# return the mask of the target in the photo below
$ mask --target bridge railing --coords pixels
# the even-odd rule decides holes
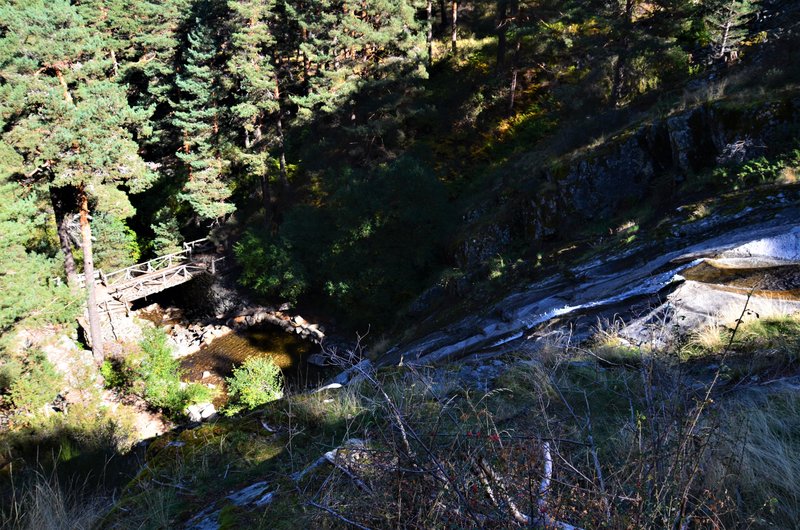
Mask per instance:
[[[191,252],[184,250],[185,251],[160,256],[151,260],[109,273],[105,275],[105,284],[110,285],[131,280],[137,277],[161,270],[170,268],[186,261],[189,257]]]
[[[96,270],[94,274],[95,283],[100,283],[108,286],[133,280],[138,277],[152,273],[161,270],[165,270],[184,263],[189,260],[194,252],[200,248],[209,246],[211,244],[206,237],[193,241],[184,243],[182,251],[157,257],[148,261],[117,270],[106,274],[100,269]],[[79,276],[77,281],[82,288],[85,284],[83,276]],[[214,262],[211,263],[213,268]]]

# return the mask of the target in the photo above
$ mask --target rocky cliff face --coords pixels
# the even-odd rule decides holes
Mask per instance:
[[[735,166],[756,157],[778,155],[790,149],[800,127],[800,97],[795,96],[751,105],[736,105],[723,102],[705,105],[648,123],[608,141],[596,149],[551,166],[532,170],[527,184],[470,214],[468,222],[475,229],[459,248],[458,265],[468,273],[479,270],[488,260],[521,242],[534,246],[549,238],[569,237],[589,223],[608,222],[639,205],[665,205],[666,222],[650,230],[639,231],[629,244],[607,247],[601,244],[578,261],[563,262],[569,270],[540,269],[532,283],[516,286],[513,293],[500,296],[480,314],[467,315],[434,333],[395,347],[383,359],[390,364],[401,358],[435,362],[517,345],[542,326],[555,321],[583,322],[583,332],[608,315],[632,317],[631,306],[638,304],[638,310],[647,313],[668,300],[670,314],[680,314],[679,320],[701,325],[725,305],[741,307],[745,295],[729,286],[717,289],[718,280],[706,282],[680,276],[685,269],[696,275],[693,260],[704,258],[718,259],[700,267],[721,267],[732,275],[731,264],[718,265],[726,249],[756,241],[771,241],[787,234],[796,239],[796,218],[800,195],[797,186],[743,190],[723,200],[722,194],[708,190],[710,210],[697,216],[685,208],[673,208],[681,202],[680,185],[719,165]],[[756,262],[735,265],[768,280],[776,274],[786,275],[799,260],[762,249],[754,254]],[[694,301],[681,305],[681,292]],[[651,318],[667,318],[657,311],[651,313]],[[791,294],[797,286],[777,290]],[[791,295],[788,305],[795,306],[798,301]],[[526,167],[519,163],[520,181]],[[647,328],[651,322],[644,320],[639,327]],[[416,315],[426,317],[426,310],[418,310]],[[769,259],[767,270],[759,260]],[[765,301],[776,293],[765,293]],[[702,294],[702,304],[695,303]]]
[[[462,241],[456,256],[458,266],[469,271],[490,257],[506,251],[516,240],[535,246],[541,241],[565,235],[565,229],[609,219],[623,209],[643,202],[656,203],[669,199],[680,185],[698,173],[717,164],[736,164],[773,152],[776,146],[786,143],[800,123],[800,96],[747,106],[724,103],[708,104],[648,123],[608,141],[599,148],[548,167],[532,169],[521,162],[512,169],[526,182],[520,192],[500,198],[468,216],[470,236]]]

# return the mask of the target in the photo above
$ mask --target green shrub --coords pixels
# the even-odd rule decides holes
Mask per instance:
[[[189,384],[182,387],[180,379],[181,374],[178,361],[173,359],[171,350],[167,342],[167,337],[164,331],[159,328],[147,328],[145,332],[141,345],[143,356],[138,366],[133,369],[136,379],[134,385],[139,387],[143,398],[152,406],[163,409],[170,414],[174,415],[182,413],[187,406],[193,403],[208,401],[213,397],[213,393],[205,386],[197,384]]]
[[[303,268],[292,259],[291,252],[291,245],[281,238],[275,238],[249,230],[234,247],[236,258],[243,268],[240,280],[242,284],[264,295],[276,295],[294,302],[307,290],[307,283]]]
[[[233,370],[233,376],[227,379],[229,396],[232,403],[228,408],[229,413],[235,413],[245,409],[250,410],[282,397],[283,377],[279,367],[269,358],[254,357],[246,360],[241,366]]]
[[[10,387],[10,397],[16,409],[28,412],[33,412],[53,400],[57,395],[60,389],[61,379],[50,362],[41,354],[33,354],[30,359],[23,373],[13,381]]]
[[[21,364],[17,359],[9,358],[4,360],[0,367],[0,393],[8,391],[16,380],[21,376],[23,369]]]
[[[120,389],[130,386],[130,371],[129,367],[121,363],[110,360],[105,360],[100,367],[101,374],[105,381],[106,388],[115,388]]]

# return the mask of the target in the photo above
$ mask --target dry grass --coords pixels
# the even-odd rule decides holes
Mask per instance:
[[[689,221],[695,221],[700,220],[709,216],[712,212],[711,207],[706,203],[699,203],[694,205],[689,215]]]
[[[702,328],[693,332],[689,340],[688,346],[690,351],[699,349],[703,353],[720,353],[727,345],[730,339],[730,334],[728,329],[716,320]]]
[[[704,482],[708,488],[731,492],[739,501],[740,518],[757,528],[800,528],[800,442],[796,434],[800,431],[800,400],[797,385],[778,385],[777,388],[748,392],[730,401],[721,409],[723,438],[720,445],[707,460]]]
[[[88,530],[95,527],[108,510],[109,504],[104,500],[84,495],[84,488],[71,485],[64,487],[55,476],[46,476],[37,472],[32,481],[25,486],[19,497],[14,499],[9,519],[3,522],[3,527],[24,530]]]
[[[785,167],[781,172],[779,182],[783,184],[794,184],[798,182],[798,171],[800,171],[800,168],[794,167]]]
[[[800,400],[796,397],[800,384],[729,383],[721,374],[725,359],[712,374],[691,375],[674,356],[648,350],[645,355],[626,341],[621,321],[598,326],[588,357],[566,334],[543,334],[530,348],[504,358],[505,367],[488,392],[474,390],[453,370],[407,366],[361,373],[356,383],[337,390],[288,397],[244,418],[179,434],[186,446],[162,451],[162,459],[149,461],[153,475],[165,484],[179,482],[194,493],[192,509],[187,511],[182,494],[143,478],[137,502],[124,504],[130,514],[120,519],[120,527],[137,527],[141,513],[151,512],[160,525],[174,526],[186,512],[197,513],[197,499],[222,498],[234,485],[215,484],[220,476],[237,474],[236,487],[267,478],[279,491],[278,500],[264,509],[233,509],[237,526],[267,528],[277,520],[318,528],[334,528],[358,525],[371,528],[525,528],[539,513],[582,528],[792,528],[800,523],[799,463]],[[751,319],[739,329],[744,344],[761,337],[776,349],[800,337],[800,319]],[[693,339],[704,348],[718,351],[726,328],[721,326]],[[336,452],[336,463],[324,462],[296,479],[290,477],[346,441],[349,448]],[[545,477],[545,450],[552,456],[553,479],[545,494],[538,489]],[[275,432],[261,428],[262,418]]]

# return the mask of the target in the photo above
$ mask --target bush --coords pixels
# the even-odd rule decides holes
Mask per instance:
[[[246,360],[243,364],[233,371],[233,376],[227,379],[229,396],[232,402],[228,409],[229,413],[233,414],[244,409],[250,410],[282,397],[283,377],[279,367],[269,358],[254,357]]]
[[[105,360],[100,367],[101,374],[105,381],[105,387],[112,389],[123,389],[130,386],[130,369],[123,363],[110,360]]]
[[[307,290],[307,283],[303,269],[291,257],[291,246],[285,241],[281,239],[274,241],[269,236],[249,230],[244,235],[241,241],[235,244],[234,249],[237,261],[242,265],[243,270],[240,281],[244,285],[263,295],[276,295],[294,302]]]
[[[10,396],[15,408],[28,412],[32,412],[53,401],[59,392],[61,380],[52,364],[41,354],[33,354],[24,372],[12,382],[10,389]]]
[[[2,364],[0,364],[0,394],[9,391],[15,381],[21,376],[23,369],[22,365],[17,359],[9,358],[4,360]]]
[[[178,361],[173,359],[171,350],[167,342],[167,335],[159,328],[147,328],[145,332],[141,345],[143,356],[139,365],[134,368],[135,380],[134,385],[139,387],[143,398],[152,406],[163,409],[173,415],[182,413],[187,406],[193,403],[208,401],[214,396],[207,387],[197,384],[189,384],[182,387],[180,379],[181,374]]]

